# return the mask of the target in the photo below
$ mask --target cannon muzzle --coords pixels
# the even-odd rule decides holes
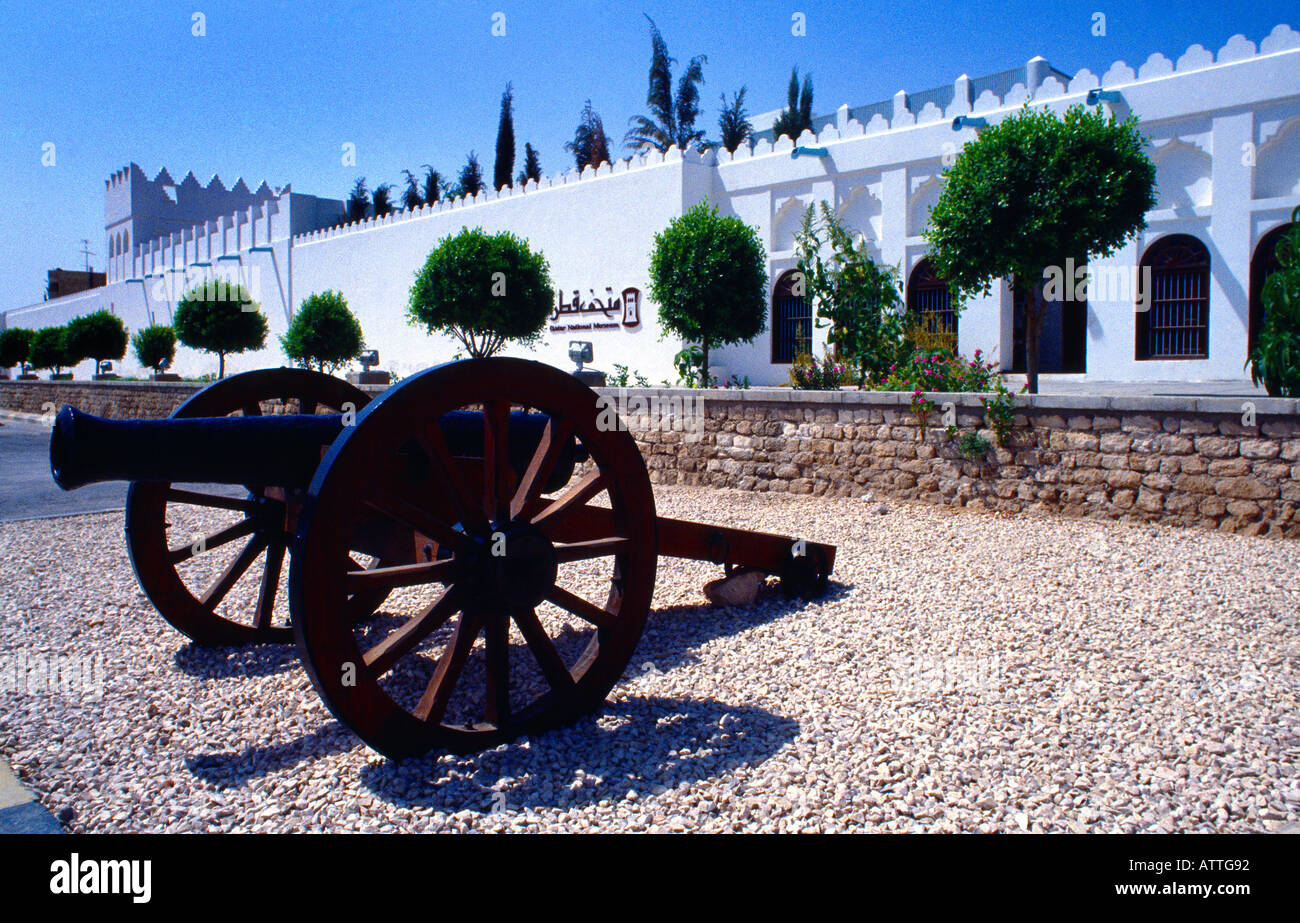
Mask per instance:
[[[245,417],[177,418],[117,421],[100,418],[65,406],[57,416],[49,446],[52,477],[65,491],[96,482],[119,480],[130,481],[254,485],[301,488],[309,485],[325,448],[337,438],[343,427],[343,415],[276,415]],[[472,411],[454,411],[439,420],[452,455],[474,458],[483,455],[483,414]],[[516,411],[510,415],[509,461],[518,475],[526,470],[549,419],[545,414]],[[568,481],[575,465],[587,455],[571,438],[545,488],[550,492]],[[424,454],[412,442],[413,457]]]

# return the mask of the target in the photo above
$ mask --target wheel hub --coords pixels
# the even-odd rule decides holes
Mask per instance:
[[[468,556],[468,582],[475,601],[485,606],[507,609],[535,607],[542,601],[555,582],[558,570],[558,562],[554,546],[540,529],[525,523],[513,523],[496,529],[485,537],[475,537],[475,548]]]

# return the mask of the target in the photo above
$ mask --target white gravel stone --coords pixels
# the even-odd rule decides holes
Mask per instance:
[[[1300,820],[1300,635],[1300,545],[1169,527],[956,512],[893,500],[885,520],[870,503],[674,486],[656,488],[659,513],[838,543],[839,553],[829,595],[809,603],[787,601],[770,581],[751,606],[720,609],[708,605],[700,589],[720,568],[661,558],[653,614],[626,674],[602,711],[564,729],[467,757],[438,754],[397,764],[376,756],[335,720],[317,699],[291,645],[207,651],[193,648],[154,612],[134,583],[117,513],[0,525],[3,617],[0,652],[9,657],[102,658],[101,696],[0,686],[0,746],[50,811],[74,810],[73,831],[587,830],[1262,831],[1294,828]]]

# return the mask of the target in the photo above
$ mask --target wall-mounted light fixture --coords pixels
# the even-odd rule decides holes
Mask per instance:
[[[953,131],[959,131],[965,128],[972,128],[977,129],[987,127],[987,120],[982,117],[964,115],[955,117],[952,122],[952,127]]]
[[[827,157],[828,153],[827,149],[823,147],[812,147],[796,146],[791,153],[792,160],[802,156]]]
[[[1119,102],[1122,98],[1121,94],[1117,91],[1095,88],[1088,91],[1086,98],[1086,102],[1088,106],[1098,106],[1101,102],[1114,103]]]

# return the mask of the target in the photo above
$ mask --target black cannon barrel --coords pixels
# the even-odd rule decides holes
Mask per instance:
[[[321,458],[321,449],[335,440],[343,428],[342,415],[274,415],[255,417],[177,418],[117,421],[100,418],[67,406],[58,414],[51,438],[50,457],[53,478],[65,491],[96,482],[117,480],[191,483],[253,484],[297,488],[309,485]],[[439,419],[450,452],[461,457],[481,457],[483,449],[483,414],[472,411],[454,411]],[[549,418],[545,414],[516,411],[510,414],[509,459],[516,473],[522,474],[533,456]],[[545,488],[552,491],[568,481],[576,464],[587,456],[572,437]]]

